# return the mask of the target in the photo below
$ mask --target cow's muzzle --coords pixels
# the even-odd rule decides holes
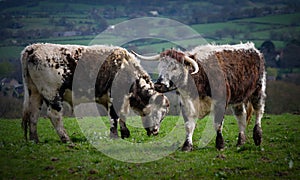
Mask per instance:
[[[145,128],[147,132],[148,137],[149,136],[154,135],[154,136],[158,135],[159,131],[159,129],[157,128]]]

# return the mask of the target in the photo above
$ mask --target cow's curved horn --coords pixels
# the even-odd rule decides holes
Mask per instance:
[[[195,71],[190,74],[195,74],[199,71],[199,67],[196,61],[193,59],[187,56],[184,57],[184,58],[187,62],[191,63],[195,70],[193,70]]]
[[[146,56],[140,55],[135,52],[131,50],[131,54],[132,53],[137,57],[142,60],[149,61],[158,61],[160,58],[160,54],[152,56]]]

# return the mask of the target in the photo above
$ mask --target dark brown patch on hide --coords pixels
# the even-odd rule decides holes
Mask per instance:
[[[132,94],[129,99],[130,101],[130,106],[142,113],[142,111],[149,103],[149,101],[152,95],[149,90],[151,89],[147,89],[143,88],[140,84],[140,80],[138,78],[132,86],[131,85],[130,91]],[[145,114],[141,114],[142,116]]]
[[[28,56],[32,54],[33,54],[34,50],[33,48],[29,48],[31,49],[27,49],[26,52]]]
[[[227,91],[227,102],[230,104],[235,104],[240,102],[244,102],[248,101],[250,97],[256,90],[256,89],[261,87],[261,78],[264,71],[264,61],[255,50],[237,50],[233,51],[227,50],[222,51],[214,53],[216,58],[217,58],[224,75]]]
[[[118,111],[121,107],[118,106],[123,99],[125,94],[131,93],[129,100],[130,106],[142,115],[143,115],[143,110],[149,102],[150,97],[152,96],[151,89],[153,93],[154,86],[149,75],[142,70],[139,64],[130,58],[126,51],[122,50],[116,50],[108,56],[101,66],[97,77],[96,84],[96,90],[95,88],[96,97],[100,97],[109,92],[113,93],[113,102],[116,110]],[[140,83],[141,78],[147,84],[151,87],[150,89],[143,87]],[[111,92],[112,87],[113,85],[119,87],[118,92]],[[124,68],[120,69],[123,63]]]
[[[198,94],[200,98],[203,98],[207,96],[211,97],[211,88],[210,82],[206,73],[206,71],[204,67],[199,61],[195,60],[197,63],[199,67],[199,69],[198,73],[191,75],[193,79],[194,83],[197,88]],[[191,69],[190,72],[193,70],[190,68]],[[191,84],[190,82],[189,84]]]
[[[62,67],[64,72],[63,75],[64,81],[64,85],[63,83],[64,88],[67,88],[72,89],[72,85],[74,73],[79,59],[76,59],[72,58],[72,56],[67,55],[66,57],[66,61]]]
[[[74,74],[79,58],[82,54],[79,54],[77,50],[73,51],[69,49],[62,47],[60,50],[61,55],[59,59],[54,59],[53,57],[52,61],[56,63],[55,65],[55,69],[62,69],[63,73],[58,72],[58,75],[61,75],[63,83],[62,84],[55,99],[50,104],[52,108],[58,111],[61,111],[62,107],[61,102],[62,104],[64,94],[66,89],[72,89],[73,79]],[[69,52],[67,54],[67,51],[71,51]]]
[[[39,58],[36,57],[34,53],[34,49],[33,51],[32,49],[31,54],[28,54],[28,63],[33,63],[31,64],[38,65],[39,63]]]
[[[126,53],[125,51],[121,50],[116,50],[107,57],[101,66],[97,76],[96,83],[95,91],[96,97],[100,97],[107,93],[111,88],[116,75],[120,69],[124,59],[126,59],[127,54]]]
[[[162,58],[163,57],[167,56],[177,60],[178,62],[182,63],[183,60],[185,55],[183,52],[179,52],[175,50],[171,49],[172,50],[167,50],[161,53]]]

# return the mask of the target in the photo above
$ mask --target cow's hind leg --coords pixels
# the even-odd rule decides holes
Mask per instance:
[[[25,89],[25,93],[23,109],[22,125],[24,132],[25,138],[27,141],[27,132],[29,127],[29,139],[35,141],[37,144],[39,141],[37,131],[37,125],[39,114],[41,107],[43,100],[42,102],[42,97],[38,92],[35,87],[31,87],[30,89]]]
[[[263,116],[264,111],[266,94],[265,93],[265,75],[263,81],[262,79],[262,84],[261,88],[257,89],[255,93],[252,95],[251,102],[256,115],[256,119],[255,124],[253,131],[253,139],[256,146],[257,146],[261,145],[262,141],[262,135],[261,120]]]
[[[47,112],[48,117],[50,118],[51,122],[60,138],[63,143],[69,142],[70,140],[69,136],[67,134],[63,124],[63,115],[62,102],[60,101],[54,101],[48,105]]]
[[[253,131],[253,139],[256,146],[259,146],[261,144],[262,140],[262,135],[261,120],[263,116],[264,110],[264,100],[260,99],[260,100],[252,102],[254,111],[255,111],[256,116],[255,125]]]
[[[241,104],[232,106],[232,110],[238,122],[239,130],[239,134],[238,139],[237,146],[241,146],[241,145],[245,144],[246,140],[245,132],[246,126],[246,122],[247,114],[246,109],[244,103]]]
[[[223,150],[225,148],[225,144],[224,139],[222,135],[223,122],[219,123],[215,123],[214,127],[215,125],[216,135],[217,133],[216,138],[216,148],[219,150]]]
[[[111,123],[110,132],[110,137],[113,138],[118,138],[118,129],[117,131],[118,126],[117,128],[118,122],[118,117],[115,112],[114,108],[111,106],[110,108],[112,109],[109,111],[110,117],[110,125]]]
[[[222,132],[224,117],[225,110],[223,106],[217,103],[214,106],[213,111],[214,125],[216,132],[216,148],[219,150],[223,150],[225,147],[225,143],[222,134]]]

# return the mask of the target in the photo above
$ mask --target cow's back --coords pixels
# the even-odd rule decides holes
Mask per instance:
[[[216,56],[224,72],[226,87],[229,88],[227,96],[229,96],[229,104],[233,104],[248,100],[249,97],[255,92],[257,88],[261,86],[261,80],[264,69],[264,64],[262,56],[256,51],[252,49],[247,50],[231,51],[225,51],[216,53]]]
[[[265,69],[264,68],[264,59],[261,53],[256,49],[252,43],[250,44],[244,44],[233,46],[216,46],[202,47],[197,49],[195,56],[198,60],[198,64],[203,67],[205,71],[215,71],[209,76],[213,76],[209,80],[214,79],[219,80],[220,76],[223,72],[225,82],[219,82],[223,83],[221,88],[226,88],[227,99],[227,103],[234,104],[247,101],[257,88],[260,88],[262,85],[262,80]],[[219,66],[221,72],[217,72]],[[214,83],[217,85],[219,83]]]
[[[25,86],[35,86],[44,99],[50,101],[54,100],[58,95],[63,96],[65,90],[68,89],[72,90],[73,79],[75,72],[75,70],[80,61],[84,61],[83,66],[86,66],[80,69],[86,71],[78,74],[82,74],[88,76],[83,78],[77,77],[77,81],[85,82],[86,78],[92,78],[96,79],[98,67],[96,62],[103,62],[107,56],[113,52],[118,47],[108,46],[103,46],[99,45],[95,46],[66,45],[52,44],[44,44],[35,44],[28,46],[22,51],[21,60],[22,61],[23,77]]]

